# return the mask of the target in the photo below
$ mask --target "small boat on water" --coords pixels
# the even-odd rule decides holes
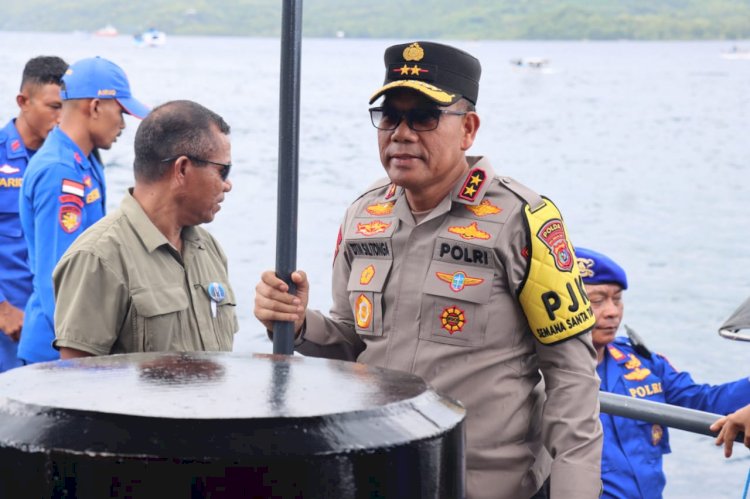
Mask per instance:
[[[103,27],[95,31],[94,34],[95,36],[108,37],[113,37],[118,35],[118,31],[112,24],[108,24]]]
[[[527,58],[520,58],[512,59],[509,61],[511,65],[521,68],[540,69],[547,67],[549,64],[549,60],[545,58],[535,57],[531,57]]]
[[[734,45],[729,51],[725,51],[720,54],[723,59],[734,60],[750,60],[750,49],[741,48]]]
[[[524,58],[516,58],[509,61],[513,72],[532,74],[552,74],[557,72],[554,68],[550,67],[550,59],[539,57],[526,57]]]
[[[166,34],[162,31],[160,31],[154,28],[151,28],[140,34],[134,36],[135,41],[138,46],[143,47],[156,47],[163,46],[166,42]]]

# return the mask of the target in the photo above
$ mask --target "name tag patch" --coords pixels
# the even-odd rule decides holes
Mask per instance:
[[[437,260],[450,263],[475,265],[485,267],[491,266],[493,262],[490,250],[487,248],[445,239],[437,239],[433,256],[433,260]]]

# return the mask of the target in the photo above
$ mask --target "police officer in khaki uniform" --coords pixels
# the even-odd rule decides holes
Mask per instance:
[[[229,127],[219,115],[192,101],[173,101],[155,108],[138,128],[135,140],[135,187],[127,193],[118,210],[102,219],[81,235],[65,253],[53,273],[56,298],[54,346],[60,350],[61,358],[145,351],[231,351],[234,333],[238,330],[234,296],[228,280],[226,256],[215,239],[198,225],[212,221],[231,185],[227,177],[231,167]]]
[[[595,498],[600,494],[601,427],[598,418],[596,359],[589,333],[594,321],[563,220],[552,202],[507,177],[497,175],[486,158],[466,156],[481,123],[475,110],[481,66],[473,56],[452,47],[423,41],[392,46],[385,51],[386,83],[371,97],[371,103],[383,96],[382,104],[369,109],[373,125],[377,128],[380,156],[388,177],[372,186],[350,206],[344,218],[333,268],[333,306],[329,317],[307,308],[309,284],[303,271],[293,273],[297,295],[287,295],[287,286],[271,272],[265,272],[256,288],[255,315],[269,330],[275,320],[296,322],[295,348],[301,354],[357,361],[418,374],[441,392],[462,401],[467,409],[467,498],[513,498],[546,497],[550,486],[552,498]]]

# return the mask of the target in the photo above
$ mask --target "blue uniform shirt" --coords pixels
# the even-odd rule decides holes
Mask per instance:
[[[15,120],[11,120],[0,132],[0,302],[8,301],[12,305],[21,309],[25,307],[32,288],[32,279],[27,260],[27,247],[23,235],[19,215],[19,193],[21,189],[22,178],[33,151],[27,151],[15,125]],[[0,372],[20,365],[16,356],[17,344],[0,330]]]
[[[605,349],[605,358],[597,367],[603,391],[720,414],[728,414],[750,403],[750,380],[744,378],[737,381],[718,385],[696,384],[687,372],[679,372],[660,354],[653,354],[651,359],[638,356],[627,338],[619,337]],[[601,471],[605,498],[622,499],[643,499],[661,498],[666,481],[662,468],[662,455],[671,452],[667,428],[656,424],[601,413],[600,418],[603,426],[604,438]]]
[[[105,213],[105,187],[102,167],[92,155],[86,157],[77,145],[58,127],[50,133],[44,144],[30,162],[24,177],[19,201],[21,223],[28,246],[30,267],[33,275],[33,291],[25,309],[24,325],[18,349],[18,357],[28,362],[37,362],[58,359],[60,354],[51,346],[54,339],[54,294],[52,278],[53,269],[63,254],[76,238],[87,228],[103,217]]]

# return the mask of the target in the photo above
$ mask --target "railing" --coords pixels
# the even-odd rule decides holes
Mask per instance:
[[[691,432],[715,437],[718,433],[712,432],[709,428],[721,415],[681,407],[668,404],[633,398],[607,392],[599,392],[601,412],[663,425]],[[735,439],[739,443],[744,441],[744,433],[740,432]]]

